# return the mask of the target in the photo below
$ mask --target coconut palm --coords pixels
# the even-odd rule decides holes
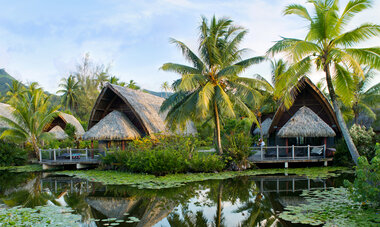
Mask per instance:
[[[365,113],[369,117],[376,120],[376,115],[373,110],[374,109],[380,107],[380,83],[378,83],[369,88],[368,87],[375,75],[373,70],[367,69],[365,72],[364,78],[360,77],[354,77],[355,90],[353,91],[354,96],[353,101],[352,108],[354,115],[354,120],[355,124],[359,124],[358,119],[360,113]]]
[[[9,91],[7,91],[5,98],[5,99],[9,101],[6,101],[11,104],[17,102],[17,101],[23,94],[26,91],[24,86],[20,81],[14,80],[13,80],[11,85],[7,83],[7,84]]]
[[[139,90],[140,88],[136,83],[134,80],[130,80],[127,86],[128,88],[136,90]]]
[[[34,152],[36,157],[39,158],[39,144],[44,135],[44,131],[43,130],[46,124],[52,121],[52,119],[58,115],[57,109],[58,110],[60,106],[50,107],[49,102],[50,96],[45,95],[42,89],[36,89],[30,90],[26,93],[22,95],[18,102],[13,104],[14,111],[12,113],[13,120],[3,116],[0,116],[0,120],[1,120],[8,124],[8,126],[0,135],[0,139],[6,139],[11,140],[17,142],[29,142],[32,144]]]
[[[115,76],[111,76],[109,79],[109,83],[113,84],[118,85],[120,79]]]
[[[247,32],[244,28],[232,25],[232,20],[226,18],[216,19],[214,15],[210,22],[203,17],[201,22],[198,52],[200,53],[198,57],[185,43],[171,38],[171,42],[180,48],[184,56],[192,65],[190,66],[173,63],[166,63],[161,68],[161,70],[175,72],[181,75],[181,79],[176,80],[173,84],[173,88],[175,93],[165,100],[161,107],[161,111],[168,111],[166,121],[173,131],[179,126],[184,126],[188,120],[200,121],[212,117],[215,127],[216,146],[219,153],[223,153],[221,144],[220,125],[220,121],[221,115],[227,117],[235,117],[235,110],[237,109],[254,119],[254,116],[239,96],[235,95],[237,92],[241,93],[248,90],[248,86],[243,82],[249,78],[241,78],[237,75],[253,64],[262,62],[265,58],[263,57],[255,57],[243,60],[241,56],[246,50],[237,48]]]
[[[161,90],[165,92],[165,98],[167,98],[167,94],[169,90],[170,92],[170,86],[168,82],[166,80],[163,84],[162,82],[161,89]]]
[[[99,85],[99,88],[102,89],[105,85],[108,80],[109,80],[109,76],[107,71],[103,71],[96,74],[96,80]]]
[[[61,81],[63,82],[58,86],[64,89],[62,89],[57,91],[57,95],[58,93],[62,93],[61,100],[61,102],[65,107],[71,109],[69,110],[73,110],[78,100],[78,93],[80,89],[80,86],[78,81],[76,81],[75,77],[71,75],[66,79],[67,78],[63,78]]]
[[[354,162],[356,163],[359,156],[358,152],[351,138],[340,109],[337,95],[335,91],[339,87],[344,87],[347,80],[351,79],[353,74],[349,73],[346,67],[353,71],[355,76],[363,77],[364,75],[361,65],[370,66],[376,69],[380,69],[380,48],[376,47],[368,48],[355,48],[356,45],[370,38],[380,34],[380,26],[375,24],[366,23],[350,31],[345,31],[350,21],[355,15],[372,6],[372,1],[368,0],[350,0],[341,13],[338,6],[338,0],[311,0],[307,2],[313,6],[313,16],[304,6],[297,4],[292,4],[287,6],[284,11],[284,15],[298,15],[308,23],[308,32],[305,39],[283,38],[275,43],[268,51],[268,54],[285,53],[295,62],[302,62],[306,64],[315,64],[318,70],[323,70],[330,96],[339,125]],[[300,75],[286,75],[291,77],[293,87]],[[334,86],[333,80],[335,80],[338,87]]]

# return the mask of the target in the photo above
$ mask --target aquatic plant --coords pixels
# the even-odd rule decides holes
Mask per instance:
[[[301,195],[306,201],[306,203],[295,206],[287,206],[284,212],[281,213],[279,217],[293,223],[299,223],[312,225],[335,226],[379,226],[380,222],[380,217],[378,214],[379,210],[373,208],[363,207],[361,203],[356,202],[349,198],[349,193],[347,189],[342,187],[340,188],[333,188],[323,191],[315,190],[317,191],[304,191]]]
[[[11,172],[34,172],[43,171],[43,169],[41,165],[25,165],[23,166],[8,166],[0,167],[0,171],[3,170],[5,170]]]
[[[41,206],[33,208],[22,208],[21,206],[17,206],[7,209],[0,209],[0,221],[1,225],[8,226],[49,226],[80,226],[79,221],[81,220],[81,216],[79,215],[72,214],[70,209],[60,207],[56,206]]]
[[[346,172],[352,172],[351,169],[343,167],[327,167],[321,168],[316,167],[312,168],[282,169],[260,169],[243,171],[239,172],[233,171],[229,171],[217,173],[204,173],[182,174],[170,174],[163,176],[155,177],[157,176],[146,174],[138,174],[116,171],[102,171],[98,170],[76,171],[60,171],[55,173],[78,177],[79,178],[86,179],[93,182],[100,182],[106,185],[131,185],[139,188],[154,189],[178,187],[183,186],[185,183],[217,179],[226,179],[241,176],[267,175],[276,174],[293,174],[301,176],[306,176],[310,178],[323,178],[334,177]]]

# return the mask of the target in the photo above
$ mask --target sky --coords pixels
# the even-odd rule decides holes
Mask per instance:
[[[249,32],[240,48],[250,48],[244,57],[262,56],[280,37],[305,38],[307,22],[295,16],[283,16],[282,12],[285,6],[291,3],[305,4],[306,0],[201,0],[67,0],[63,1],[41,0],[0,0],[1,11],[0,16],[0,66],[17,79],[27,82],[37,81],[45,90],[55,93],[62,77],[67,77],[87,52],[96,64],[111,65],[110,73],[127,82],[132,79],[145,89],[160,91],[161,84],[165,81],[171,82],[179,77],[179,75],[158,70],[166,62],[186,63],[179,50],[168,41],[170,37],[181,40],[195,51],[199,32],[198,28],[202,15],[209,18],[213,16],[231,18],[235,24],[245,27]],[[365,22],[380,23],[380,0],[375,0],[373,8],[363,12],[353,19],[350,29]],[[251,76],[257,73],[268,79],[270,78],[270,62],[255,65],[245,72],[243,76]],[[363,46],[380,46],[380,37],[363,43]],[[315,83],[321,78],[321,73],[312,73],[310,76]],[[341,0],[340,5],[345,5],[348,0]],[[374,82],[380,82],[378,74]]]

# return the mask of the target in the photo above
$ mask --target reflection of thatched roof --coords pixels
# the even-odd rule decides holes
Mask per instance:
[[[125,114],[118,111],[114,110],[102,119],[88,131],[83,135],[83,140],[130,140],[135,139],[140,137],[139,133],[135,127],[130,121]]]
[[[12,107],[9,105],[4,103],[0,103],[0,116],[2,116],[8,118],[12,120],[14,120],[13,116],[12,115]],[[0,120],[0,128],[10,127],[8,125],[8,124],[3,121]]]
[[[54,127],[48,132],[51,133],[56,139],[60,140],[63,140],[67,138],[68,138],[68,136],[64,130],[59,126],[58,125]]]
[[[272,122],[272,119],[270,118],[268,118],[264,120],[261,125],[263,133],[263,136],[266,137],[268,136],[268,132]],[[260,128],[256,127],[256,128],[253,132],[254,135],[260,135]]]
[[[85,132],[82,126],[78,120],[72,115],[61,112],[60,112],[59,116],[67,123],[69,123],[73,125],[76,129],[75,135],[80,136],[82,136],[84,133]]]
[[[278,136],[283,137],[332,137],[336,135],[333,129],[327,124],[316,114],[312,110],[304,106],[300,108],[278,132]]]
[[[139,199],[131,198],[124,198],[102,197],[88,197],[87,199],[86,197],[86,202],[93,208],[97,210],[109,218],[115,218],[122,219],[125,217],[123,213],[128,212],[139,202]]]

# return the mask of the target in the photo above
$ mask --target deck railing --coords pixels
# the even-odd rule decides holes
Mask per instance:
[[[276,145],[278,146],[267,146],[254,148],[254,150],[259,151],[260,153],[260,159],[263,160],[268,160],[266,159],[275,160],[288,160],[303,159],[308,160],[318,158],[326,158],[326,145],[314,146],[309,145],[305,146],[294,146],[296,145],[288,146],[282,146]]]
[[[105,156],[107,152],[106,150],[98,149],[92,149],[84,148],[86,149],[64,148],[59,148],[57,149],[40,149],[40,162],[79,162],[83,161],[84,162],[89,161],[87,162],[95,161],[99,160],[101,156]]]

